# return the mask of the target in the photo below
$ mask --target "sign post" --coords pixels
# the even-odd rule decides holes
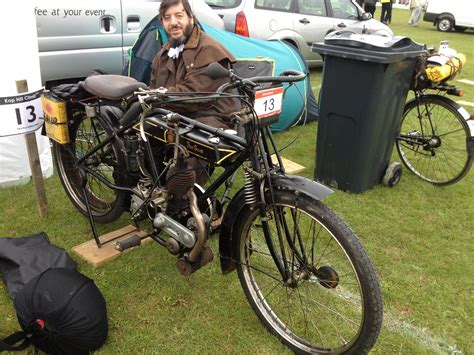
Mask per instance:
[[[47,202],[43,178],[53,174],[53,167],[49,140],[40,134],[39,130],[43,124],[41,101],[42,83],[40,72],[40,63],[36,23],[35,8],[38,2],[34,0],[8,1],[2,10],[4,26],[8,30],[0,33],[0,38],[4,48],[15,48],[15,55],[4,55],[0,60],[3,69],[0,84],[0,184],[1,188],[27,183],[32,178],[36,192],[39,214],[44,218],[47,213]],[[0,211],[0,221],[4,217]]]
[[[39,212],[41,217],[46,217],[47,213],[47,199],[44,184],[40,160],[37,144],[35,132],[34,131],[25,134],[25,138],[31,171],[32,177],[33,182],[36,190],[36,194],[38,203]],[[28,85],[26,80],[20,80],[16,82],[17,93],[23,93],[28,92]],[[34,114],[34,110],[32,113]]]

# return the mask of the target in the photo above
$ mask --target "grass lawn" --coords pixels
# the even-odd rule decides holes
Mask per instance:
[[[401,181],[394,189],[378,186],[362,194],[350,194],[338,191],[324,200],[349,223],[366,247],[380,277],[385,307],[384,327],[372,353],[394,354],[472,353],[474,346],[474,220],[473,215],[474,175],[472,171],[457,184],[447,187],[435,187],[409,174],[405,168]],[[73,255],[81,272],[94,279],[106,298],[108,305],[110,332],[107,343],[98,353],[110,354],[151,353],[290,353],[275,338],[265,331],[245,299],[236,274],[221,277],[218,259],[189,278],[181,277],[175,267],[175,257],[153,243],[149,243],[99,268],[95,269]],[[91,239],[90,225],[72,206],[63,191],[57,176],[45,180],[49,207],[48,218],[41,219],[37,212],[33,184],[0,190],[0,236],[21,236],[45,230],[53,243],[69,251],[73,246]],[[408,27],[408,11],[394,9],[392,26],[396,35],[406,35],[421,43],[437,46],[440,40],[450,40],[450,46],[467,55],[468,63],[457,79],[474,80],[474,32],[441,34],[429,23],[420,22],[417,28]],[[317,122],[304,127],[296,127],[276,136],[282,146],[302,134],[282,155],[307,167],[303,175],[313,177]],[[4,287],[0,287],[0,338],[19,329],[12,303]],[[474,102],[474,86],[454,81],[467,93],[462,100]],[[312,83],[317,97],[321,81],[321,70],[313,70]],[[101,228],[101,233],[129,222],[125,215],[118,223]],[[210,243],[214,251],[218,250],[217,239],[213,238]],[[395,153],[392,160],[399,161]],[[381,14],[377,7],[376,18]],[[465,106],[472,113],[474,108]]]

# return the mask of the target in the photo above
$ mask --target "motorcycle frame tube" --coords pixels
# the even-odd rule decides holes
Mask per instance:
[[[131,188],[120,186],[112,183],[87,167],[83,164],[86,159],[115,140],[124,150],[124,144],[121,136],[126,130],[131,129],[137,120],[121,120],[120,123],[126,123],[117,129],[111,117],[101,114],[100,105],[97,114],[97,119],[101,120],[103,124],[106,124],[112,134],[107,138],[76,161],[76,166],[84,176],[84,180],[83,193],[89,221],[91,225],[92,233],[98,247],[102,246],[98,235],[95,221],[93,216],[91,207],[85,191],[87,181],[85,174],[90,174],[98,179],[108,187],[120,191],[125,191],[135,195],[135,192]],[[249,152],[247,148],[245,139],[227,133],[210,126],[200,123],[184,116],[179,115],[179,118],[189,124],[192,124],[199,128],[218,136],[226,138],[238,146],[243,146],[246,148],[241,152],[239,156],[210,187],[199,199],[200,203],[202,199],[206,199],[214,193],[221,184],[237,170],[240,166],[249,156]],[[152,166],[157,166],[150,149],[149,142],[145,142],[148,157]],[[153,180],[158,182],[158,173],[155,168],[152,170]],[[160,113],[166,115],[173,112],[163,109],[156,109]],[[124,117],[130,117],[126,113]],[[134,112],[137,111],[136,105]]]
[[[184,116],[178,115],[186,123],[191,124],[195,127],[225,138],[237,145],[244,148],[230,165],[226,167],[224,172],[216,179],[199,199],[205,199],[212,195],[241,165],[245,161],[249,159],[254,170],[259,173],[261,168],[258,152],[265,154],[262,158],[266,173],[265,184],[273,197],[273,187],[280,187],[302,192],[319,199],[323,198],[333,191],[313,181],[296,176],[286,176],[281,168],[278,174],[274,174],[273,163],[271,163],[270,151],[266,137],[270,137],[270,142],[279,162],[281,162],[281,157],[275,143],[271,138],[271,133],[267,127],[252,127],[259,132],[257,142],[248,142],[243,138],[228,134],[222,131],[198,122]],[[235,261],[227,265],[223,259],[229,258],[235,260],[232,250],[232,245],[234,225],[238,219],[239,213],[227,213],[231,211],[240,212],[245,206],[245,199],[238,193],[228,207],[224,217],[224,225],[232,226],[229,234],[225,237],[222,232],[228,228],[223,228],[220,235],[221,267],[225,274],[235,269]],[[121,136],[126,130],[131,128],[137,121],[129,121],[115,130],[111,121],[105,117],[105,122],[111,129],[112,135],[91,150],[77,161],[77,167],[86,173],[91,173],[102,181],[110,188],[135,193],[129,188],[115,185],[102,178],[83,165],[84,160],[114,140],[118,141],[123,144]],[[287,281],[288,269],[287,260],[283,256],[283,263],[273,251],[272,256],[283,278]],[[266,216],[265,201],[260,201],[261,217]],[[267,225],[265,225],[265,237],[268,244],[271,240]],[[280,245],[282,245],[282,226],[278,224]],[[164,109],[157,109],[158,112],[165,115],[172,112]],[[154,158],[147,150],[151,164],[155,164]],[[306,190],[300,191],[305,184],[310,188]],[[89,212],[89,218],[93,225],[93,216]],[[275,246],[270,243],[270,248],[274,250]],[[272,203],[275,214],[277,211]],[[98,120],[103,117],[100,113]],[[154,176],[155,182],[158,177]]]

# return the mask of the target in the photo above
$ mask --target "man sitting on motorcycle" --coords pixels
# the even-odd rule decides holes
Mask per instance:
[[[236,61],[232,54],[228,51],[218,42],[201,30],[187,0],[162,0],[160,7],[160,17],[163,27],[167,34],[169,41],[156,55],[152,64],[152,70],[150,88],[166,88],[168,93],[179,92],[214,92],[223,84],[229,81],[229,77],[215,80],[207,76],[207,66],[216,61],[226,68],[231,68],[232,63]],[[230,120],[230,113],[237,111],[233,99],[227,98],[204,103],[171,104],[168,108],[213,127],[225,129],[232,128],[232,124]],[[192,170],[195,174],[195,181],[202,185],[208,180],[207,162],[190,156],[180,170]],[[168,173],[168,180],[171,180],[172,174],[176,175],[176,170]],[[182,176],[180,182],[184,181]]]

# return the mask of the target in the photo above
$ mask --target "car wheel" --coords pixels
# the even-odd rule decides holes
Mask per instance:
[[[452,18],[448,17],[442,17],[438,20],[437,25],[437,29],[442,32],[447,32],[451,30],[454,26],[454,22]]]

